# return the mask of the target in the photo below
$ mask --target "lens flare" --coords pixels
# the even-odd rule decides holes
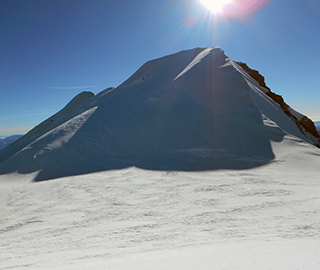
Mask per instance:
[[[212,12],[214,13],[218,13],[222,12],[223,8],[232,1],[230,0],[201,0],[201,3]]]
[[[227,18],[238,19],[243,19],[247,18],[251,16],[266,6],[274,0],[200,0],[201,3],[209,10],[213,13],[218,13],[222,16]]]
[[[247,18],[251,16],[260,10],[273,1],[274,0],[232,0],[232,5],[228,6],[228,10],[225,11],[225,15],[226,17],[235,18],[239,18],[239,19],[243,18]]]

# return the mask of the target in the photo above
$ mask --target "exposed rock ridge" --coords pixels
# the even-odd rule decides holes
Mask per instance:
[[[271,91],[271,89],[267,86],[265,82],[265,78],[256,70],[250,68],[246,63],[240,62],[235,62],[240,66],[254,79],[259,83],[259,85],[267,90],[265,93],[268,96],[278,104],[280,105],[280,106],[283,110],[296,124],[301,131],[301,132],[307,136],[307,132],[314,136],[316,140],[313,140],[316,146],[320,148],[320,136],[317,130],[313,121],[306,116],[303,115],[299,120],[292,112],[292,110],[290,107],[284,100],[282,96],[275,93]]]

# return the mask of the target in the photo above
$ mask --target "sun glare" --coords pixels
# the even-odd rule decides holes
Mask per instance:
[[[224,7],[224,6],[231,2],[231,0],[201,0],[201,3],[212,12],[215,13],[223,12],[222,11]]]

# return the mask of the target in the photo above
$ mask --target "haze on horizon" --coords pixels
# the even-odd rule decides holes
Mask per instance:
[[[110,86],[118,86],[147,61],[183,50],[197,47],[220,46],[233,60],[245,62],[252,68],[256,69],[266,78],[266,82],[273,92],[280,94],[290,106],[314,120],[320,120],[319,102],[320,98],[320,88],[318,60],[320,56],[318,46],[320,39],[318,32],[320,25],[320,1],[292,1],[238,0],[238,9],[234,9],[225,14],[211,12],[198,0],[139,1],[139,3],[125,0],[116,2],[102,1],[90,2],[82,0],[76,1],[69,0],[44,2],[40,0],[26,1],[20,0],[0,1],[0,33],[3,38],[0,47],[2,58],[0,65],[0,89],[1,93],[0,110],[0,135],[4,136],[26,132],[65,106],[74,96],[83,91],[90,91],[97,93]]]

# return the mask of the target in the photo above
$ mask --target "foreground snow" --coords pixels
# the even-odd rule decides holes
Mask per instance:
[[[0,200],[0,269],[267,269],[318,269],[320,264],[320,166],[320,150],[295,137],[287,135],[281,142],[271,142],[275,160],[264,166],[246,170],[225,170],[194,172],[149,171],[132,167],[127,169],[107,171],[34,183],[30,182],[36,174],[24,175],[11,174],[0,176],[1,195]]]

